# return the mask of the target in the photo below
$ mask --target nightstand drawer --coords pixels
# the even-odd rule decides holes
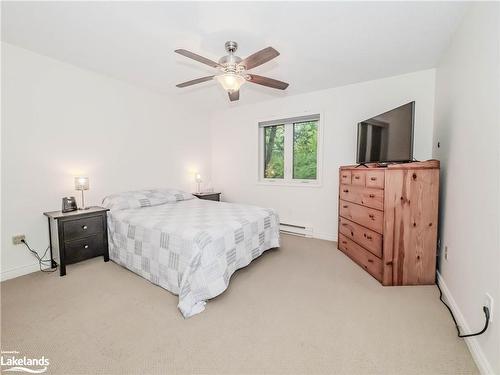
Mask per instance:
[[[75,220],[71,220],[63,223],[64,237],[65,241],[69,241],[102,232],[104,228],[103,223],[103,218],[105,218],[101,215],[99,216],[85,217]]]
[[[77,240],[71,241],[67,241],[65,244],[66,259],[65,260],[67,264],[74,263],[97,256],[104,254],[104,247],[103,234],[99,233],[94,235],[90,236]]]
[[[213,192],[215,193],[193,193],[194,196],[198,198],[203,200],[220,201],[220,197],[221,193],[217,192]]]
[[[213,194],[211,195],[207,195],[200,199],[208,200],[217,201],[219,201],[220,200],[219,195],[220,194]]]

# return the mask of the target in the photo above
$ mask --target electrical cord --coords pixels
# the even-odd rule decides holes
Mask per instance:
[[[50,247],[50,245],[47,247],[43,255],[40,257],[37,251],[33,250],[29,245],[26,240],[20,240],[37,259],[39,263],[39,267],[41,272],[50,273],[57,271],[57,263],[53,262],[56,264],[56,266],[54,269],[43,269],[41,265],[45,266],[49,265],[51,268],[52,264],[52,259],[47,259],[45,260],[43,259],[46,255]]]
[[[436,283],[436,285],[440,293],[440,297],[439,295],[440,300],[446,307],[450,313],[451,316],[456,327],[458,336],[460,338],[465,338],[469,337],[478,336],[482,334],[487,330],[489,323],[490,318],[490,314],[489,310],[487,306],[483,306],[483,311],[485,315],[486,321],[484,327],[481,331],[475,333],[467,334],[461,334],[459,325],[458,324],[454,315],[451,309],[448,305],[443,299],[443,294],[441,289],[438,283]]]

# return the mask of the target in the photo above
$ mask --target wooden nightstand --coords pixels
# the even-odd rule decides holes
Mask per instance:
[[[194,196],[200,199],[216,201],[220,201],[221,192],[202,192],[200,193],[192,193]]]
[[[109,255],[107,231],[107,213],[108,209],[100,207],[91,207],[85,210],[80,210],[64,213],[60,211],[45,212],[44,215],[48,217],[50,248],[50,253],[53,267],[54,265],[53,251],[58,251],[60,260],[60,276],[66,275],[66,265],[74,263],[98,256],[103,256],[105,262],[109,261]]]

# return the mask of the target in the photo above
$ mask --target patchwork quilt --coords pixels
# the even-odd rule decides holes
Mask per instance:
[[[279,247],[279,217],[274,210],[252,206],[210,201],[187,197],[183,197],[187,199],[172,202],[170,201],[154,206],[144,205],[134,208],[111,210],[108,214],[110,257],[113,261],[125,267],[139,275],[179,296],[178,307],[185,318],[204,311],[206,300],[221,294],[228,286],[231,275],[238,269],[246,266],[265,251],[271,248]]]

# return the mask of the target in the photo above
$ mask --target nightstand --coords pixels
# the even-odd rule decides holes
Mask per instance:
[[[198,199],[217,201],[220,201],[221,192],[202,192],[200,193],[192,193],[195,197],[200,198]]]
[[[48,217],[50,249],[50,254],[53,268],[55,265],[53,252],[58,252],[60,260],[60,276],[66,275],[66,265],[74,263],[98,256],[103,256],[105,262],[109,261],[109,255],[107,231],[107,213],[108,209],[100,207],[91,207],[84,210],[80,210],[64,213],[60,211],[45,212],[44,215]]]

